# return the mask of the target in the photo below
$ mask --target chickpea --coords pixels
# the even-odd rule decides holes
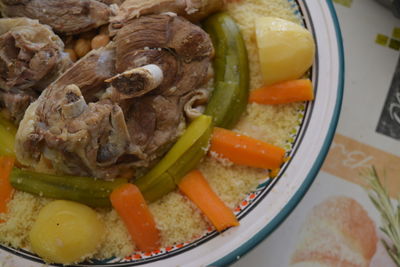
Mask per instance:
[[[108,30],[109,25],[107,24],[105,25],[103,25],[100,29],[99,33],[101,34],[108,35],[109,33],[109,28]]]
[[[67,53],[68,53],[70,58],[72,62],[76,62],[77,60],[77,56],[74,50],[70,48],[67,48],[63,51]]]
[[[85,32],[79,35],[80,38],[91,40],[92,39],[96,36],[96,31],[94,30],[86,32]]]
[[[99,34],[92,39],[91,44],[91,48],[93,49],[97,49],[101,47],[103,47],[108,44],[110,40],[108,36],[107,35]]]
[[[86,55],[91,49],[91,41],[87,39],[83,39],[81,38],[79,39],[78,39],[74,47],[75,52],[78,57],[80,58]]]

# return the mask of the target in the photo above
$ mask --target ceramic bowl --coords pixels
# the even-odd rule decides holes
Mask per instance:
[[[150,253],[135,253],[124,259],[114,258],[103,261],[92,261],[78,266],[100,266],[104,267],[141,266],[225,266],[238,259],[271,233],[290,213],[301,200],[317,174],[329,149],[336,127],[339,114],[343,90],[343,77],[344,67],[342,43],[340,31],[333,5],[331,1],[299,0],[287,0],[296,8],[296,14],[302,17],[305,26],[313,33],[317,46],[316,59],[311,72],[311,78],[315,87],[315,101],[305,104],[299,118],[301,122],[298,131],[293,137],[290,153],[290,160],[285,163],[278,176],[272,180],[267,179],[261,183],[255,191],[250,193],[235,210],[236,214],[240,221],[240,226],[229,229],[220,234],[214,231],[209,231],[200,238]],[[42,266],[42,260],[30,252],[0,246],[0,260],[6,266]]]

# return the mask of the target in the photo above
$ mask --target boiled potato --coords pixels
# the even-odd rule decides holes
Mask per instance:
[[[259,57],[264,83],[267,85],[288,80],[297,79],[301,77],[310,67],[314,61],[315,47],[314,41],[310,32],[303,27],[292,22],[278,18],[270,17],[261,17],[256,19],[255,23],[256,35]]]
[[[102,241],[105,233],[105,228],[103,224],[99,219],[96,212],[90,208],[82,204],[70,201],[57,200],[48,204],[41,210],[35,223],[34,224],[29,236],[32,250],[48,262],[66,264],[75,263],[81,261],[86,257],[92,255]]]

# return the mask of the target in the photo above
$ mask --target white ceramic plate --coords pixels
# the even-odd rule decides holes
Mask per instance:
[[[312,70],[312,79],[315,86],[315,101],[306,105],[300,128],[296,136],[290,154],[291,160],[285,164],[277,178],[271,181],[266,181],[247,197],[235,212],[240,220],[240,227],[229,229],[221,234],[210,232],[194,241],[163,249],[151,254],[134,254],[131,258],[121,259],[114,258],[101,262],[91,262],[81,266],[180,266],[226,266],[247,252],[267,236],[283,221],[299,202],[311,184],[319,170],[330,146],[335,131],[341,104],[343,87],[343,55],[341,35],[335,12],[331,1],[301,0],[287,0],[293,5],[298,7],[298,15],[303,16],[305,26],[313,32],[317,46],[317,52],[316,61]],[[0,261],[6,266],[41,266],[42,260],[29,252],[0,246]]]

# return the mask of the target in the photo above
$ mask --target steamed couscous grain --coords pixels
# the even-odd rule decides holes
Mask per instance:
[[[165,246],[186,242],[204,233],[204,232],[210,225],[206,219],[200,212],[195,205],[188,200],[183,195],[178,192],[172,192],[163,198],[150,205],[150,209],[153,214],[162,237],[162,244]]]
[[[161,233],[163,246],[168,246],[187,241],[203,234],[211,225],[195,206],[177,191],[176,191],[149,205]],[[251,89],[259,88],[262,84],[262,80],[255,39],[254,24],[254,19],[259,16],[274,16],[300,23],[299,19],[294,13],[288,1],[284,0],[230,0],[227,4],[227,10],[237,23],[241,30],[248,49],[250,71],[250,85]],[[298,125],[298,111],[302,104],[295,104],[272,106],[266,106],[255,104],[249,104],[247,110],[236,127],[236,131],[282,147],[286,145],[291,135]],[[222,164],[212,157],[206,157],[199,167],[214,190],[230,208],[234,208],[251,190],[255,189],[261,179],[269,174],[264,170],[226,164]],[[14,198],[9,204],[9,211],[6,222],[0,224],[0,243],[14,247],[29,248],[28,235],[31,228],[39,211],[49,200],[21,192],[15,192]],[[105,240],[101,248],[96,254],[95,258],[107,258],[115,255],[123,257],[133,252],[135,248],[124,225],[114,210],[97,210],[105,224],[107,231]]]
[[[17,191],[14,195],[8,206],[8,214],[0,214],[0,219],[4,219],[5,223],[0,223],[0,243],[15,247],[29,248],[28,235],[37,217],[39,212],[50,200],[48,199],[34,196],[28,193]]]
[[[105,209],[98,212],[104,222],[106,229],[105,239],[102,245],[99,250],[94,256],[96,258],[109,258],[114,256],[121,257],[128,255],[134,251],[135,247],[130,238],[130,236],[123,222],[119,217],[117,213],[114,209],[110,211],[110,210]]]
[[[298,118],[299,110],[302,104],[296,103],[284,105],[275,105],[275,106],[256,104],[258,103],[252,103],[247,105],[247,114],[239,122],[236,127],[237,131],[243,134],[248,135],[260,140],[280,147],[285,147],[296,125],[298,125]]]
[[[199,167],[200,170],[206,178],[212,188],[217,194],[226,204],[228,206],[233,209],[249,192],[257,187],[261,179],[265,178],[268,174],[265,170],[235,165],[228,166],[221,164],[213,158],[209,156]]]

